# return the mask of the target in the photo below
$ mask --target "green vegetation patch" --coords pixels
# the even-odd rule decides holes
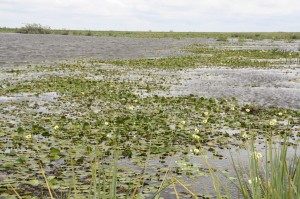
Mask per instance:
[[[289,145],[295,145],[299,137],[299,110],[293,110],[277,108],[264,108],[253,105],[239,105],[236,99],[208,99],[195,96],[165,97],[150,94],[163,88],[164,80],[160,79],[154,83],[145,83],[145,79],[122,79],[122,73],[112,70],[108,72],[96,64],[92,66],[83,62],[73,64],[63,64],[49,69],[63,70],[66,74],[48,73],[37,79],[26,80],[7,83],[0,88],[0,95],[8,97],[30,93],[33,98],[18,100],[6,101],[0,104],[1,113],[0,136],[0,194],[14,194],[13,189],[24,198],[28,198],[32,196],[46,197],[50,194],[47,190],[49,185],[56,198],[66,198],[71,197],[78,198],[91,196],[124,198],[138,189],[138,194],[146,197],[154,195],[167,172],[171,175],[181,180],[187,178],[200,178],[209,175],[204,166],[190,161],[201,157],[199,151],[207,153],[210,158],[223,158],[220,150],[243,147],[245,142],[252,136],[259,140],[265,138],[288,136],[291,141]],[[41,98],[35,101],[48,92],[56,94],[55,100]],[[166,57],[165,65],[161,62],[151,62],[162,68],[172,66]],[[41,71],[42,67],[32,67],[33,70]],[[41,173],[44,169],[48,184]],[[202,195],[205,190],[196,190]],[[140,95],[146,92],[148,96]],[[192,58],[186,62],[192,62]],[[182,59],[178,58],[176,62]]]
[[[95,61],[95,63],[106,63],[114,65],[123,66],[129,66],[137,68],[147,68],[170,69],[181,69],[185,68],[206,67],[216,67],[239,68],[276,68],[285,67],[285,63],[286,64],[294,62],[299,63],[300,59],[300,52],[291,52],[283,50],[278,49],[264,50],[235,50],[227,49],[220,47],[216,46],[200,45],[195,44],[187,47],[184,50],[190,53],[193,53],[194,55],[174,57],[164,58],[143,59],[117,60],[99,61]]]
[[[282,50],[277,48],[269,50],[256,50],[258,49],[250,50],[236,50],[226,49],[223,47],[217,48],[212,46],[210,47],[206,45],[204,45],[194,44],[189,46],[185,49],[189,52],[191,52],[197,54],[211,54],[221,58],[226,56],[231,57],[235,57],[257,59],[278,59],[283,58],[281,59],[292,58],[300,58],[300,53],[298,52],[293,52],[285,50]]]
[[[267,39],[278,40],[285,40],[290,42],[300,39],[300,32],[176,32],[172,31],[166,32],[144,31],[107,31],[85,30],[77,30],[59,29],[61,30],[51,29],[50,27],[35,23],[31,24],[27,24],[23,27],[19,28],[12,28],[0,27],[0,32],[12,32],[32,34],[49,34],[72,35],[97,36],[121,37],[140,38],[178,38],[176,39],[185,38],[211,38],[215,39],[219,41],[227,41],[231,38],[237,38],[242,41],[246,39],[259,40]]]

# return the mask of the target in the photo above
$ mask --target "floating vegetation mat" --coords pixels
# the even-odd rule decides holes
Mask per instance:
[[[199,198],[213,195],[212,188],[204,188],[198,184],[209,182],[209,172],[200,155],[204,153],[216,168],[230,173],[227,159],[230,150],[234,155],[238,149],[244,150],[247,142],[253,136],[259,144],[266,139],[288,137],[290,147],[297,146],[299,138],[300,110],[295,108],[291,109],[272,107],[264,107],[253,104],[246,104],[235,98],[206,98],[196,95],[172,96],[165,95],[173,85],[181,84],[181,76],[176,76],[182,68],[208,67],[213,65],[233,67],[279,67],[291,58],[299,58],[299,53],[286,54],[286,52],[272,51],[244,51],[222,50],[193,46],[188,48],[191,52],[203,54],[187,57],[135,60],[91,61],[83,60],[62,63],[54,66],[30,65],[11,70],[5,69],[1,71],[0,104],[0,198],[17,198],[18,193],[23,198],[45,198],[49,197],[60,198],[108,198],[112,196],[119,198],[135,195],[140,198],[152,198],[158,193],[162,196],[173,197],[178,192],[182,198],[188,198],[192,196],[189,189]],[[180,182],[190,189],[178,188],[175,194],[172,185],[172,178]],[[249,61],[250,58],[285,59],[275,63],[266,61]]]

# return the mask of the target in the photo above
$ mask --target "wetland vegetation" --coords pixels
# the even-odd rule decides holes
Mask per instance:
[[[141,38],[196,38],[211,38],[216,39],[219,41],[226,41],[230,38],[239,38],[242,42],[246,39],[261,40],[265,39],[278,40],[284,40],[292,42],[292,41],[300,39],[300,32],[231,32],[233,33],[227,32],[175,32],[170,30],[169,32],[157,32],[149,30],[150,31],[107,31],[85,30],[79,30],[57,29],[51,29],[50,27],[41,25],[42,24],[31,23],[33,24],[26,24],[20,28],[14,28],[0,27],[0,32],[13,32],[17,33],[38,34],[50,34],[73,35],[98,36],[124,37]]]
[[[206,98],[196,95],[167,96],[171,85],[181,84],[180,77],[173,74],[189,69],[202,68],[222,68],[289,69],[299,71],[299,52],[279,49],[234,49],[227,43],[221,42],[214,45],[195,44],[186,46],[183,51],[190,54],[179,57],[107,60],[80,59],[44,65],[36,64],[1,69],[2,77],[0,91],[0,153],[0,198],[167,198],[298,198],[300,189],[300,164],[298,147],[300,134],[300,110],[296,108],[266,107],[245,103],[237,98]],[[194,37],[188,33],[181,33],[187,37]],[[293,79],[294,84],[299,84],[299,80]],[[172,35],[181,34],[171,32],[166,34]],[[144,35],[157,34],[150,32]],[[208,34],[212,37],[217,37],[213,34]]]
[[[300,52],[292,52],[284,50],[279,49],[265,50],[244,50],[228,49],[223,47],[219,47],[214,46],[210,47],[206,45],[200,44],[195,45],[191,45],[186,48],[186,51],[193,53],[193,55],[168,58],[151,59],[119,60],[113,60],[105,61],[105,63],[124,66],[145,67],[151,67],[167,69],[174,68],[181,69],[185,68],[198,67],[216,67],[239,68],[279,68],[283,65],[287,63],[300,63]]]

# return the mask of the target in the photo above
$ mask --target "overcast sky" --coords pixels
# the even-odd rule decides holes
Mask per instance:
[[[102,30],[114,30],[163,31],[218,31],[235,31],[239,32],[244,31],[300,31],[300,0],[0,0],[0,27],[20,27],[28,23],[37,23],[49,26],[53,29],[79,29]]]

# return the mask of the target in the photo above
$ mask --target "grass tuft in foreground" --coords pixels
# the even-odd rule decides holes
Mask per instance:
[[[252,138],[249,149],[247,166],[237,162],[232,159],[232,163],[234,170],[234,177],[230,177],[226,176],[231,183],[237,188],[240,197],[247,199],[294,199],[299,198],[300,190],[300,163],[299,154],[296,153],[298,149],[295,149],[295,154],[291,158],[288,152],[290,150],[288,141],[285,138],[281,145],[275,144],[270,140],[265,143],[266,146],[265,153],[256,152],[256,146],[254,145],[254,141]],[[208,163],[210,170],[210,174],[213,180],[218,198],[223,198],[222,193],[226,193],[226,198],[234,198],[238,197],[230,194],[230,190],[226,189],[220,179],[212,169]],[[222,189],[218,188],[222,186]]]

